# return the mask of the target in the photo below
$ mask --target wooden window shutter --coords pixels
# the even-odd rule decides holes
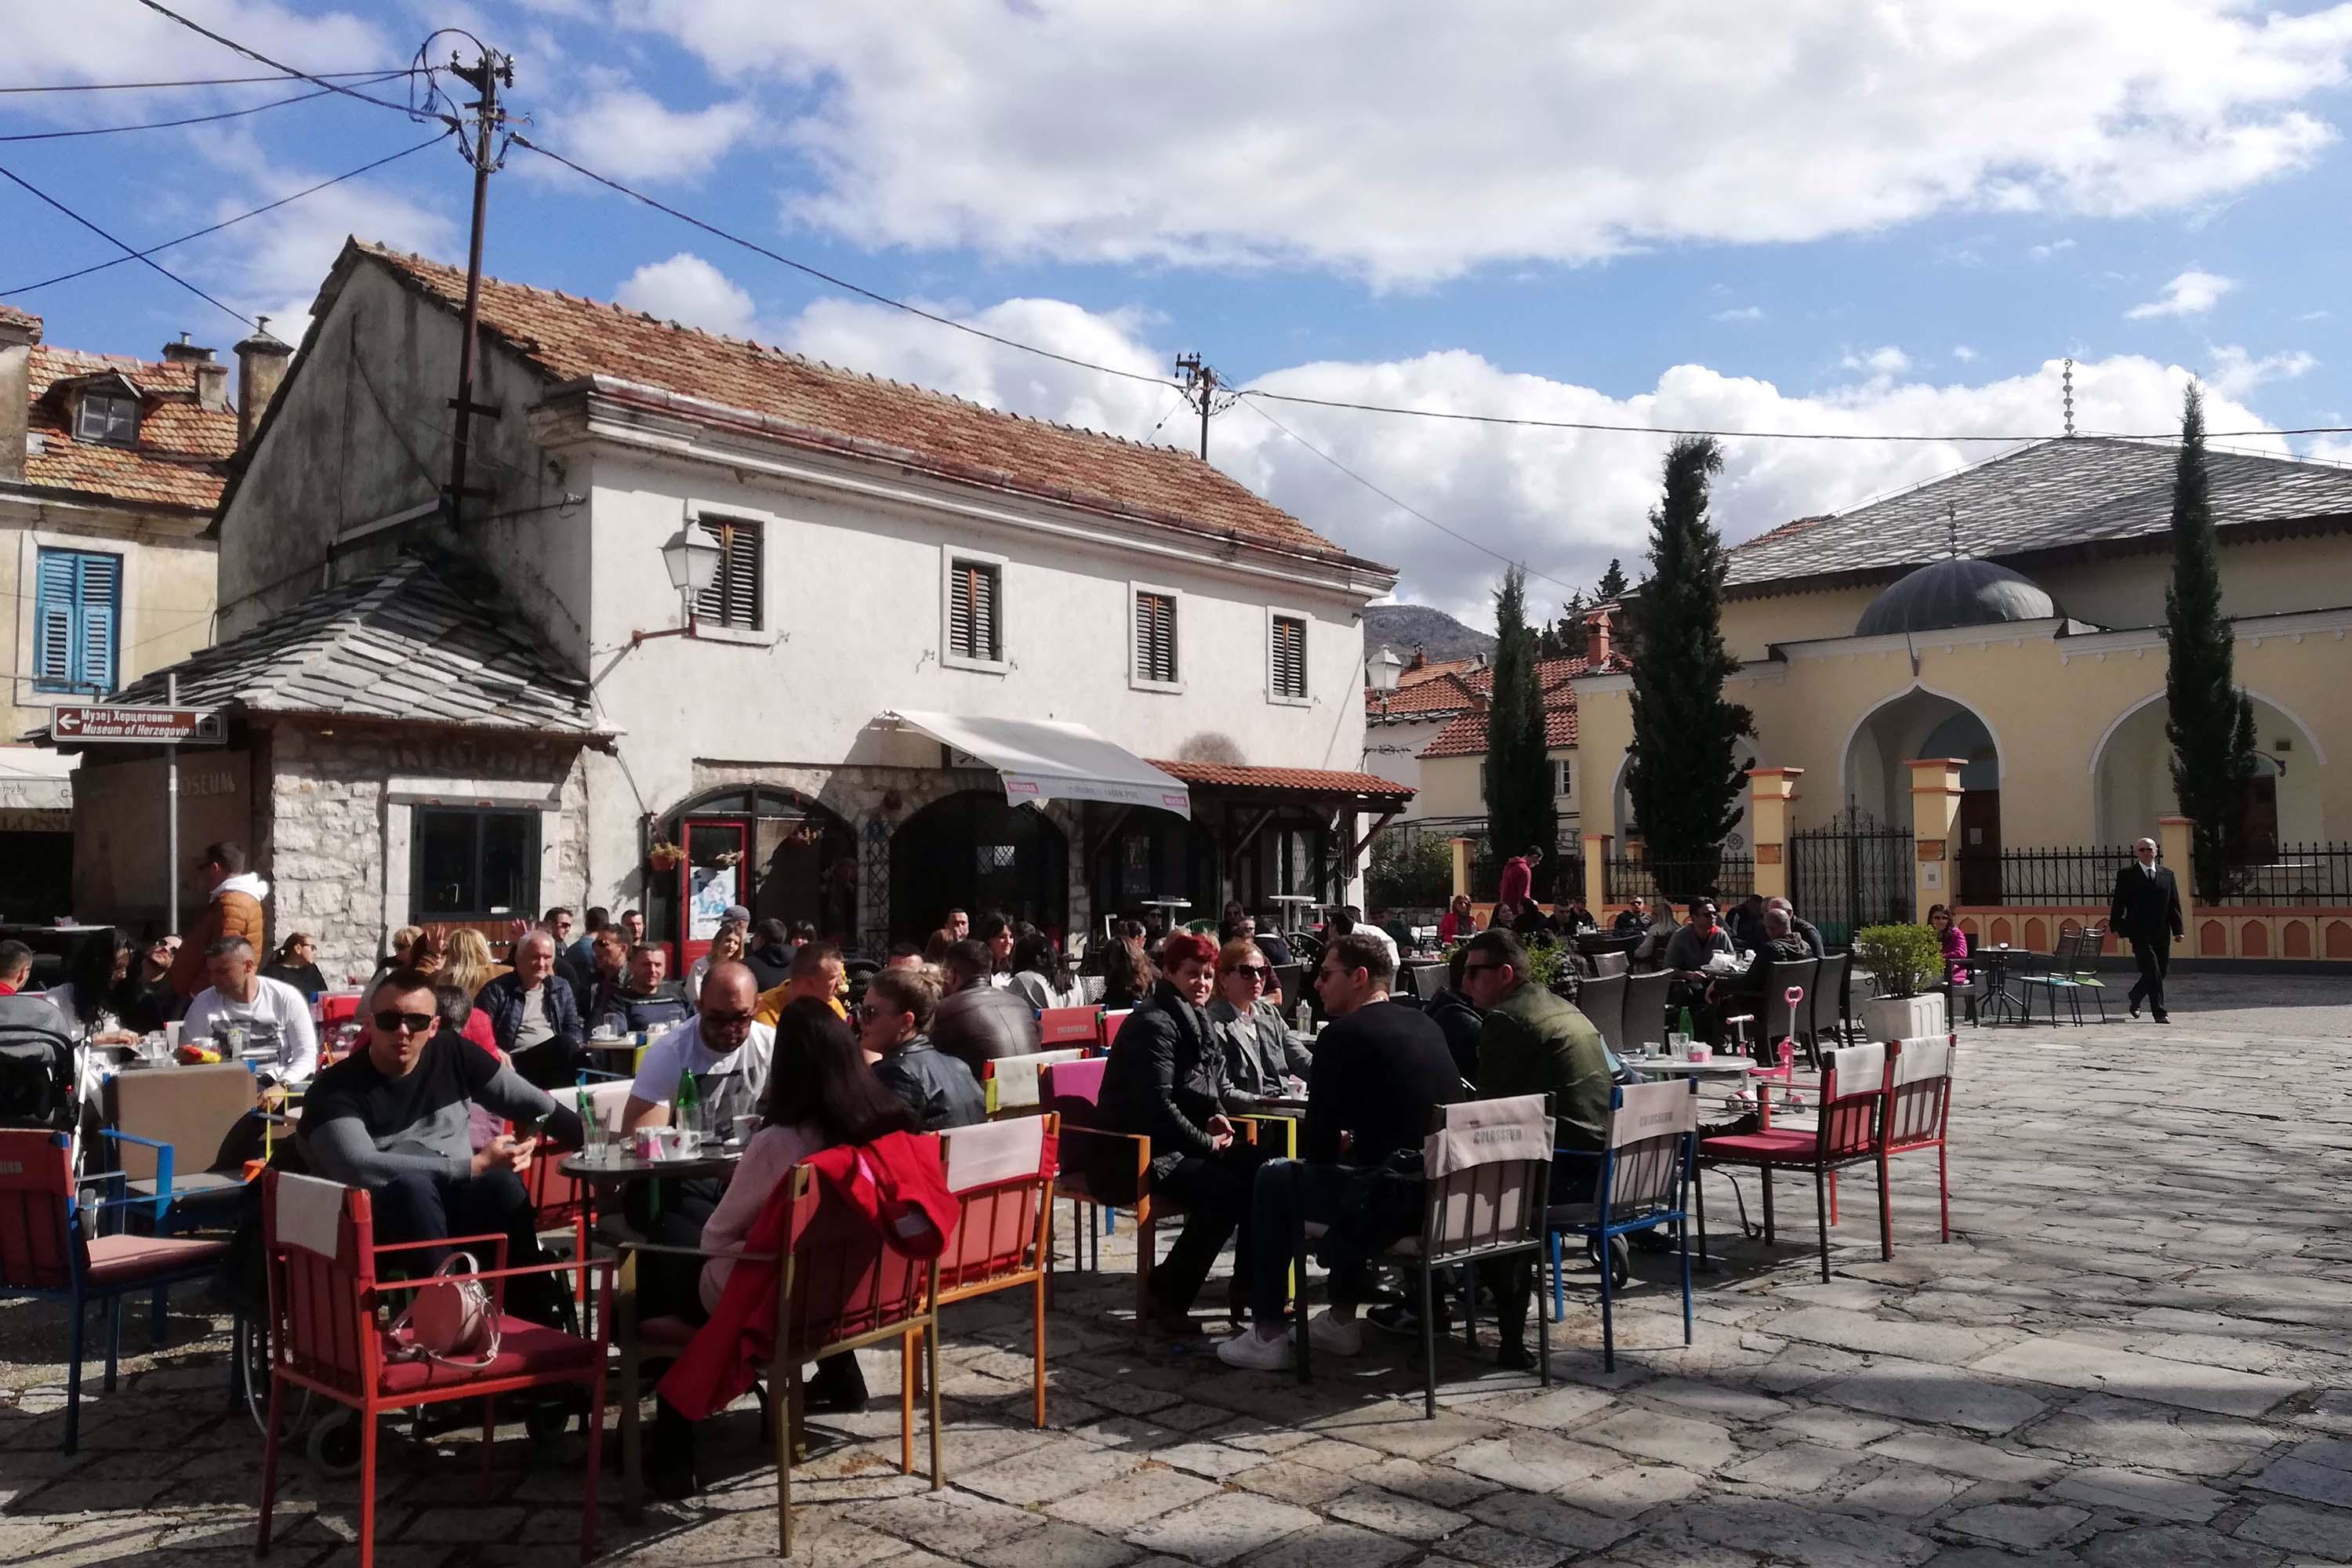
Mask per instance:
[[[1000,601],[1001,570],[993,564],[961,560],[952,563],[950,575],[950,637],[951,651],[960,658],[993,662],[1002,658]]]
[[[117,627],[121,564],[119,557],[96,553],[81,555],[79,663],[76,681],[102,694],[111,691],[117,684]]]
[[[1136,677],[1140,679],[1173,684],[1179,678],[1175,598],[1171,595],[1139,590],[1135,597]]]
[[[1271,621],[1270,670],[1273,694],[1278,698],[1302,700],[1307,696],[1306,649],[1307,626],[1302,618],[1276,616]]]
[[[699,620],[728,627],[757,631],[761,628],[762,533],[759,522],[725,519],[698,519],[698,526],[722,548],[719,570],[710,585],[700,594],[695,613]]]

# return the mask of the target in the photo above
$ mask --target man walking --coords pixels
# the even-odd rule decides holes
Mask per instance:
[[[245,849],[232,841],[207,845],[195,869],[208,889],[208,903],[185,938],[170,974],[174,990],[182,999],[191,1000],[207,985],[210,946],[226,938],[243,938],[257,952],[264,947],[264,914],[261,901],[268,896],[269,883],[247,870]]]
[[[2173,871],[2157,863],[2158,845],[2154,839],[2143,837],[2134,847],[2135,863],[2118,870],[2110,903],[2110,930],[2129,941],[2140,975],[2129,993],[2129,1012],[2134,1021],[2139,1017],[2144,999],[2158,1025],[2169,1023],[2163,990],[2172,942],[2184,934],[2183,915]]]

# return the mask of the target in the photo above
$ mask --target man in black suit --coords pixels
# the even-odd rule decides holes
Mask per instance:
[[[2158,847],[2155,839],[2142,838],[2134,846],[2135,864],[2119,869],[2111,899],[2110,930],[2129,940],[2140,975],[2128,994],[2131,1017],[2138,1018],[2144,997],[2157,1024],[2169,1023],[2163,991],[2172,942],[2184,934],[2182,910],[2173,871],[2157,864]]]

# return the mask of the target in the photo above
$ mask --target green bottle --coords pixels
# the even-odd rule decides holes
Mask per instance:
[[[676,1127],[698,1135],[702,1130],[702,1119],[698,1086],[691,1068],[682,1068],[675,1100],[673,1123]]]
[[[1685,1040],[1696,1037],[1693,1016],[1690,1009],[1685,1005],[1679,1011],[1678,1032]]]

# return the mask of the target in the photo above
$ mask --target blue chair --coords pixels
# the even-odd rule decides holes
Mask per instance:
[[[1597,1165],[1591,1201],[1551,1205],[1548,1212],[1548,1253],[1551,1274],[1552,1321],[1565,1316],[1561,1237],[1569,1233],[1583,1237],[1600,1255],[1605,1369],[1614,1371],[1613,1322],[1614,1270],[1609,1258],[1615,1237],[1671,1224],[1678,1229],[1685,1344],[1692,1342],[1693,1315],[1685,1203],[1696,1145],[1698,1081],[1691,1080],[1622,1085],[1612,1089],[1608,1146],[1604,1151],[1556,1150],[1556,1161],[1589,1161]]]

